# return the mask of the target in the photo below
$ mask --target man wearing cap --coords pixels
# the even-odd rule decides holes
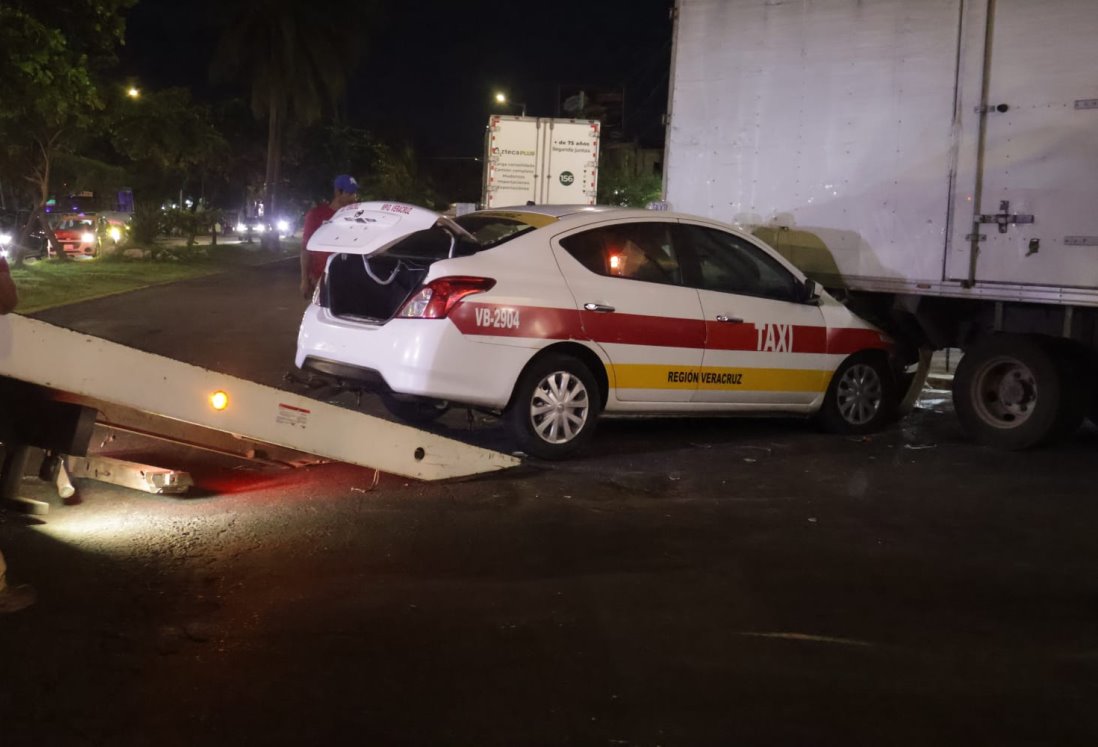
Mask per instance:
[[[327,252],[307,251],[308,241],[317,228],[334,215],[337,210],[357,200],[358,184],[352,176],[344,174],[336,177],[333,183],[334,195],[331,202],[317,205],[306,214],[304,221],[300,260],[301,276],[300,288],[305,299],[310,298],[324,270],[327,259],[331,254]]]

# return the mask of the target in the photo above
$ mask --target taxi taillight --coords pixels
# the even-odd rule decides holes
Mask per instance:
[[[495,279],[480,277],[457,276],[436,279],[421,288],[407,300],[396,316],[403,318],[418,318],[437,319],[446,318],[454,306],[463,298],[472,294],[486,292],[496,284]]]

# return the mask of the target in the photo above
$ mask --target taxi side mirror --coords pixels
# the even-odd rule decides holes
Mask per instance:
[[[818,284],[810,278],[806,278],[802,286],[802,302],[806,304],[814,304],[820,302],[820,296]]]

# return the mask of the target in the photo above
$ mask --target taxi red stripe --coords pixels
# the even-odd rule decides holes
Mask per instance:
[[[571,309],[487,304],[462,301],[451,310],[449,318],[463,334],[511,337],[529,337],[545,339],[584,339],[579,311]],[[497,320],[492,315],[496,309],[506,309],[518,312],[518,326],[506,326],[506,319],[499,319],[499,326],[495,326]],[[476,315],[489,313],[486,324]]]
[[[733,324],[611,312],[603,313],[556,308],[471,303],[466,301],[455,306],[448,317],[463,334],[548,339],[589,339],[600,343],[738,351],[759,351],[759,332],[753,323]],[[793,325],[791,353],[808,354],[848,354],[867,349],[889,349],[877,331],[858,328],[828,329],[822,326]],[[517,326],[507,326],[508,318],[496,319],[492,314],[499,308],[517,312]]]
[[[619,313],[615,312],[605,313],[583,311],[581,316],[587,335],[596,342],[660,347],[705,348],[705,324],[700,320],[692,320]]]
[[[873,349],[888,350],[892,348],[891,344],[885,341],[880,333],[873,330],[861,328],[835,328],[827,330],[827,352],[831,354],[851,354],[862,350]]]
[[[740,323],[736,324],[716,322],[709,322],[707,348],[713,350],[748,351],[756,351],[761,350],[759,329],[752,323]],[[819,326],[793,325],[791,334],[792,346],[789,350],[782,348],[783,352],[823,354],[827,352],[826,328]],[[763,343],[767,337],[763,332]]]

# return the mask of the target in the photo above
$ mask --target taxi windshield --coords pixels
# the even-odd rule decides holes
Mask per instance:
[[[88,229],[93,225],[91,220],[83,219],[65,219],[58,224],[56,230],[79,230]]]

